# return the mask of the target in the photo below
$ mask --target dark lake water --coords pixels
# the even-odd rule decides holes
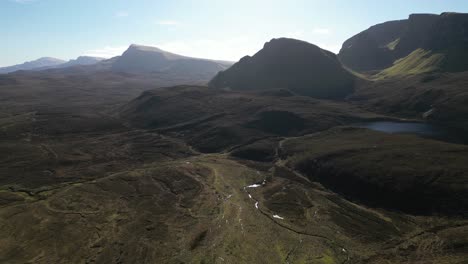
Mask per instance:
[[[468,144],[468,136],[460,131],[453,130],[440,126],[434,125],[429,123],[407,122],[383,121],[378,121],[374,122],[356,124],[355,126],[392,134],[398,133],[409,134],[414,134],[418,135],[422,137],[434,139],[448,142],[452,143],[463,144]]]

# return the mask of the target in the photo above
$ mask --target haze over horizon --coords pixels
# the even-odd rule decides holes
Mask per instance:
[[[289,37],[304,40],[336,53],[340,48],[344,40],[374,24],[390,20],[405,19],[410,13],[468,12],[468,6],[463,0],[430,2],[419,0],[410,2],[399,0],[384,4],[368,0],[352,3],[340,0],[324,1],[312,1],[298,0],[290,1],[286,4],[281,1],[256,1],[252,3],[246,0],[213,2],[206,0],[202,0],[195,3],[187,0],[162,2],[147,0],[131,1],[119,0],[105,0],[97,2],[89,0],[64,2],[56,0],[1,0],[0,5],[0,16],[3,22],[0,33],[9,40],[0,44],[1,56],[0,67],[8,66],[34,60],[41,57],[52,57],[68,60],[83,55],[109,58],[119,55],[133,43],[158,47],[171,52],[194,57],[235,61],[246,55],[251,55],[261,48],[266,41],[278,37]]]

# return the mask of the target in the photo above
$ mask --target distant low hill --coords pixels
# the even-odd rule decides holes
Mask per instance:
[[[85,56],[81,56],[76,59],[67,61],[59,59],[48,57],[41,58],[30,62],[26,62],[22,64],[1,68],[0,69],[0,74],[5,74],[13,72],[22,70],[29,71],[37,71],[42,70],[62,68],[66,68],[74,66],[83,66],[96,64],[104,59],[104,58]]]
[[[198,79],[210,79],[218,72],[226,69],[232,64],[231,62],[202,59],[183,56],[165,51],[158,48],[133,44],[120,56],[116,58],[110,65],[110,69],[115,72],[157,74],[166,74],[184,76],[187,78]]]
[[[354,78],[347,70],[342,67],[335,54],[303,41],[285,38],[274,39],[264,45],[263,49],[256,53],[253,57],[247,56],[243,58],[226,71],[220,73],[210,82],[210,86],[218,88],[228,88],[234,90],[245,90],[288,89],[297,94],[319,98],[342,98],[349,94],[353,91]]]
[[[108,59],[104,59],[83,56],[65,63],[46,67],[42,64],[39,69],[18,71],[0,75],[0,96],[3,100],[0,108],[21,111],[28,111],[39,108],[52,109],[56,111],[74,111],[94,113],[112,108],[125,103],[137,96],[145,90],[184,84],[193,85],[206,85],[219,71],[227,68],[232,63],[228,62],[192,58],[170,53],[151,47],[132,45],[123,55]]]
[[[442,13],[441,15],[429,14],[411,14],[407,20],[392,21],[376,25],[352,37],[344,43],[339,54],[340,60],[349,68],[356,71],[380,71],[386,69],[382,72],[380,77],[425,73],[434,71],[457,72],[468,70],[468,14],[456,13]]]
[[[46,67],[51,67],[59,65],[66,63],[66,61],[54,58],[48,57],[44,57],[33,61],[25,62],[25,63],[7,67],[0,68],[0,74],[4,74],[21,70],[34,70]]]
[[[78,66],[93,65],[102,61],[105,60],[104,58],[87,56],[81,56],[74,60],[71,60],[63,64],[57,66],[60,68],[70,67],[74,66]]]
[[[204,152],[214,152],[221,151],[259,139],[269,136],[295,136],[319,131],[338,125],[376,118],[375,116],[345,103],[336,101],[323,101],[308,97],[291,95],[278,90],[265,92],[249,92],[225,91],[221,89],[198,86],[177,86],[146,91],[120,109],[120,116],[131,125],[141,128],[161,130],[185,139],[193,147]]]

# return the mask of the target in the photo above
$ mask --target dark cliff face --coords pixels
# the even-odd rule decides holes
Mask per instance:
[[[393,21],[387,22],[373,26],[345,41],[339,54],[340,60],[347,66],[354,70],[360,71],[364,71],[384,68],[392,64],[393,58],[386,46],[390,43],[398,38],[404,28],[407,24],[407,21],[403,20],[399,21]]]
[[[356,71],[364,71],[381,70],[391,66],[395,61],[408,55],[418,49],[444,54],[446,58],[440,68],[450,71],[459,71],[468,69],[468,64],[463,63],[463,60],[457,59],[454,55],[465,57],[466,49],[468,41],[468,14],[450,13],[444,13],[440,15],[428,14],[411,14],[407,20],[392,21],[376,25],[362,32],[351,38],[344,43],[339,55],[340,60],[347,66]]]
[[[243,58],[237,63],[227,70],[218,74],[210,83],[211,86],[219,88],[229,88],[233,90],[256,90],[279,89],[286,88],[297,94],[319,98],[342,98],[352,92],[353,88],[353,78],[351,74],[344,69],[335,54],[303,41],[292,39],[280,38],[282,39],[274,39],[264,45],[264,48],[257,53],[252,57],[247,56]]]

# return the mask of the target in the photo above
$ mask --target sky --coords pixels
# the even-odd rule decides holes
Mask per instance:
[[[388,1],[366,0],[211,0],[0,0],[0,67],[17,64],[43,57],[53,57],[67,60],[83,55],[109,57],[120,55],[131,43],[154,46],[168,51],[188,56],[236,61],[246,55],[252,55],[263,47],[265,42],[278,37],[290,37],[304,40],[336,53],[346,39],[375,24],[391,20],[406,19],[410,13],[468,12],[468,0],[396,0]]]

